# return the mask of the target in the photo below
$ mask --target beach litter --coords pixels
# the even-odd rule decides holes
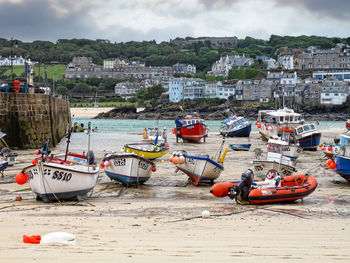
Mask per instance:
[[[202,218],[205,219],[209,219],[210,217],[210,212],[208,210],[204,210],[203,212],[202,210]]]
[[[40,235],[35,235],[31,236],[23,235],[23,241],[24,243],[37,244],[59,244],[72,245],[76,245],[76,242],[75,235],[65,232],[53,232],[45,235],[41,237]]]

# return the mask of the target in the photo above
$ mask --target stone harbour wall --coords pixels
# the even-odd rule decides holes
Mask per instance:
[[[55,146],[66,133],[67,125],[71,126],[70,107],[68,102],[64,100],[43,94],[13,93],[4,93],[0,92],[0,130],[8,135],[4,139],[11,148],[24,149],[33,149],[41,147],[49,138],[51,146]]]

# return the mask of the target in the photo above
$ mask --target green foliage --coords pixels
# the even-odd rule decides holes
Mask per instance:
[[[135,96],[137,100],[138,103],[143,105],[150,102],[156,102],[165,90],[160,84],[156,85],[151,86],[153,87],[146,88],[142,88],[138,90]]]
[[[251,79],[256,77],[259,71],[256,69],[252,67],[247,67],[249,68],[241,68],[235,69],[237,68],[232,68],[229,72],[228,79],[238,79],[242,80],[247,79]]]

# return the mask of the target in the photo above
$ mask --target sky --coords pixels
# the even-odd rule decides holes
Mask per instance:
[[[0,0],[0,37],[9,39],[13,38],[28,42],[36,40],[46,40],[55,42],[59,39],[84,38],[89,39],[105,39],[115,42],[138,41],[168,41],[177,37],[189,37],[212,36],[223,37],[236,36],[243,39],[247,36],[262,39],[269,39],[270,35],[314,35],[332,37],[350,37],[350,0]]]

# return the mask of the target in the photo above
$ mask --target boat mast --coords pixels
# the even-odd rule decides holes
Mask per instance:
[[[87,154],[88,168],[89,170],[90,164],[90,159],[89,161],[90,157],[90,143],[91,127],[91,122],[88,122],[88,127],[87,131],[88,137],[88,149]]]
[[[65,156],[64,162],[65,161],[67,160],[68,151],[70,142],[71,132],[71,128],[69,126],[69,122],[67,125],[67,142]]]

